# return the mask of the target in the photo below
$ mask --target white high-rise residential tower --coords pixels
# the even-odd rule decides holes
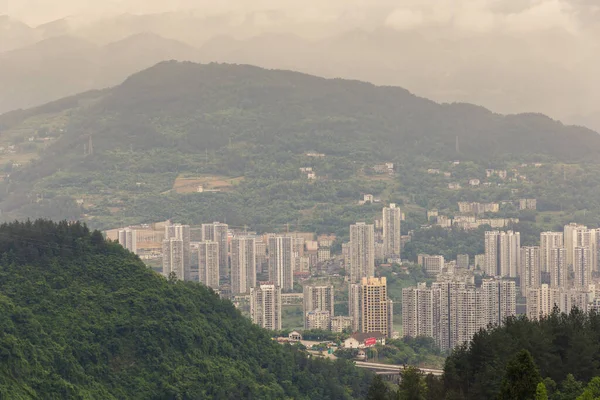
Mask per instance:
[[[232,294],[238,294],[249,293],[251,288],[256,286],[256,240],[252,237],[234,237],[231,241],[231,286]]]
[[[350,283],[360,283],[362,278],[374,276],[375,257],[374,226],[361,222],[350,226]]]
[[[257,287],[251,288],[250,295],[250,308],[251,318],[254,323],[266,329],[273,330],[282,330],[281,307],[282,302],[281,295],[281,288],[272,284],[263,284]]]
[[[136,230],[130,228],[126,228],[118,231],[118,240],[121,245],[126,249],[133,253],[137,253],[137,234]]]
[[[504,232],[496,231],[485,232],[485,271],[488,276],[515,277],[518,276],[520,260],[520,233],[511,231]]]
[[[269,268],[269,279],[277,286],[286,291],[293,290],[294,279],[294,265],[293,242],[291,237],[283,236],[269,237],[268,246]]]
[[[221,277],[229,277],[228,246],[228,225],[220,222],[214,222],[211,224],[202,224],[201,230],[202,234],[202,241],[213,241],[218,243],[219,249],[219,273]]]
[[[219,264],[219,243],[212,241],[203,241],[198,244],[198,260],[199,280],[207,286],[218,290],[220,285]]]
[[[540,248],[536,246],[532,247],[525,246],[520,248],[521,256],[520,265],[521,269],[520,274],[520,282],[521,294],[526,297],[529,289],[532,288],[538,288],[541,284],[540,255]]]
[[[383,208],[383,234],[384,256],[389,257],[400,257],[401,247],[401,222],[402,216],[401,209],[396,204],[392,203],[387,207]]]
[[[163,255],[162,264],[163,275],[169,278],[173,273],[177,279],[183,280],[185,276],[184,253],[183,240],[174,238],[173,238],[163,240],[162,245],[162,251]]]
[[[177,239],[182,241],[182,252],[184,269],[184,273],[179,279],[190,279],[191,255],[190,236],[190,225],[173,224],[165,225],[165,240]]]
[[[552,253],[553,249],[563,247],[563,232],[542,232],[540,235],[540,266],[542,272],[551,272],[551,268],[550,266],[552,258]]]

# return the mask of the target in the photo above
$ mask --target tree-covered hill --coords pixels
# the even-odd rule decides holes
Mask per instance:
[[[168,281],[147,269],[141,261],[118,245],[106,242],[98,231],[90,232],[85,225],[39,221],[0,225],[0,398],[5,399],[281,399],[337,399],[364,398],[371,377],[344,361],[308,360],[304,354],[288,346],[284,347],[272,341],[268,333],[241,316],[230,302],[222,301],[210,290],[198,284]]]
[[[447,360],[444,370],[444,384],[447,399],[504,399],[515,398],[506,395],[508,389],[524,384],[526,379],[534,377],[537,382],[529,382],[530,388],[534,393],[537,384],[543,380],[551,400],[594,399],[600,397],[600,391],[590,397],[579,397],[584,391],[585,383],[589,382],[598,389],[598,383],[592,379],[600,376],[600,314],[593,312],[587,314],[575,309],[568,315],[557,311],[539,321],[531,321],[523,317],[508,319],[503,327],[479,331],[469,344],[455,350]],[[522,351],[531,354],[532,359],[529,366],[518,360]],[[510,376],[516,362],[522,370],[516,378]],[[522,380],[516,384],[515,380]]]
[[[82,94],[30,110],[13,112],[0,116],[0,147],[16,146],[16,153],[0,154],[0,164],[9,175],[0,186],[0,206],[3,218],[83,218],[96,226],[104,227],[171,218],[188,220],[226,218],[235,225],[282,224],[309,218],[311,230],[325,225],[330,216],[347,212],[334,207],[356,203],[362,193],[388,194],[386,200],[400,201],[408,196],[422,197],[423,193],[402,193],[394,197],[388,181],[365,179],[365,172],[380,162],[394,162],[402,170],[400,185],[411,177],[420,182],[424,178],[410,170],[411,165],[444,162],[456,159],[475,162],[483,173],[490,163],[502,166],[509,160],[542,160],[546,162],[597,162],[600,146],[600,135],[583,128],[565,126],[542,115],[529,114],[502,116],[476,106],[464,104],[438,104],[396,87],[380,87],[356,81],[320,78],[299,73],[240,65],[164,62],[128,78],[122,85],[110,89]],[[173,191],[176,177],[199,177],[238,178],[235,185],[221,194],[196,196]],[[318,180],[310,183],[298,170],[306,165],[315,168]],[[323,158],[311,158],[304,155],[314,151],[327,155]],[[362,211],[353,210],[347,220],[353,223]],[[262,207],[270,210],[281,209],[266,219]],[[82,199],[84,210],[74,204],[74,199]],[[335,208],[317,208],[324,204]]]

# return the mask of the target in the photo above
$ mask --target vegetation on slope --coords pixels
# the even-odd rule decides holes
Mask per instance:
[[[531,397],[515,397],[511,390],[536,391],[537,384],[543,381],[550,399],[557,400],[575,399],[583,393],[585,385],[580,382],[589,382],[593,386],[593,378],[600,376],[600,314],[593,312],[587,314],[575,309],[569,315],[556,312],[538,321],[530,321],[523,317],[508,319],[505,326],[481,331],[475,335],[471,343],[455,350],[447,360],[444,370],[444,383],[448,398],[461,399],[527,398]],[[531,355],[531,362],[523,355],[523,351]],[[517,385],[525,385],[520,390]],[[516,383],[517,378],[522,380]]]
[[[91,232],[81,224],[55,223],[39,220],[35,222],[5,224],[0,227],[0,377],[0,397],[15,399],[60,399],[64,398],[109,399],[125,398],[156,399],[212,398],[219,399],[275,399],[286,398],[305,399],[360,398],[365,397],[370,375],[356,369],[346,361],[308,360],[304,354],[288,346],[284,347],[272,341],[268,333],[241,316],[230,302],[222,301],[210,290],[198,284],[168,281],[149,270],[134,256],[115,243],[106,243],[98,231]]]
[[[463,163],[454,169],[452,179],[468,179],[484,173],[488,166],[500,167],[519,159],[534,159],[546,162],[595,162],[600,148],[600,136],[583,128],[568,127],[539,115],[500,116],[479,107],[463,105],[441,105],[419,98],[400,88],[384,87],[339,79],[329,80],[287,71],[271,71],[249,66],[166,62],[132,76],[120,86],[103,91],[84,94],[33,109],[0,115],[0,142],[13,137],[19,149],[31,148],[37,158],[31,165],[20,165],[7,155],[0,157],[10,175],[0,189],[0,205],[4,218],[26,217],[83,218],[98,228],[170,218],[192,223],[226,217],[232,225],[248,225],[266,230],[297,221],[314,231],[347,231],[347,222],[372,218],[375,208],[362,208],[354,205],[363,192],[382,196],[384,200],[442,209],[464,198],[490,200],[511,198],[515,184],[481,190],[448,191],[443,178],[426,175],[426,170],[459,157]],[[180,175],[244,177],[230,192],[178,194],[171,192],[175,179]],[[570,186],[544,185],[528,189],[529,195],[545,194],[539,204],[560,210],[571,203]],[[387,161],[397,163],[397,177],[375,177],[368,173],[374,164]],[[299,167],[314,167],[318,180],[310,183],[299,171]],[[597,208],[592,196],[582,194],[584,209]],[[42,145],[28,138],[54,137]],[[324,158],[305,157],[311,151],[327,154]],[[74,199],[83,199],[83,206],[76,205]],[[595,171],[575,176],[594,176]],[[454,150],[458,136],[460,152]],[[92,137],[93,153],[88,147]],[[578,178],[569,182],[578,185]]]

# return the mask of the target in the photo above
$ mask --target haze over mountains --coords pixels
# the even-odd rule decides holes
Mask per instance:
[[[417,160],[450,161],[457,157],[486,165],[497,163],[501,165],[514,158],[570,163],[595,162],[600,151],[600,135],[586,128],[566,126],[539,114],[500,115],[470,104],[438,104],[396,87],[382,87],[362,82],[321,78],[290,71],[269,70],[243,65],[164,62],[128,78],[123,84],[107,90],[89,92],[26,111],[17,111],[0,116],[0,137],[4,148],[19,142],[19,154],[4,154],[5,168],[10,174],[0,187],[0,208],[4,218],[44,217],[62,219],[73,215],[56,213],[75,199],[85,199],[92,205],[88,216],[96,224],[115,224],[114,217],[136,218],[136,222],[171,218],[178,201],[186,202],[177,213],[189,206],[216,207],[202,212],[225,212],[229,221],[239,218],[238,225],[262,223],[266,207],[281,206],[281,202],[268,203],[263,195],[250,195],[253,191],[271,184],[303,185],[293,191],[294,195],[308,197],[293,203],[313,207],[318,190],[330,191],[333,183],[350,185],[351,189],[339,188],[336,200],[347,202],[369,188],[362,188],[351,179],[361,179],[361,165],[376,164],[382,160],[409,165]],[[233,188],[234,192],[189,203],[181,196],[168,196],[180,174],[244,177],[244,183]],[[328,154],[319,171],[326,179],[315,185],[299,180],[298,168],[306,164],[306,153],[313,151]],[[32,163],[15,166],[15,156]],[[160,210],[158,215],[140,215],[151,210]],[[142,207],[135,201],[156,202]],[[157,207],[158,202],[167,202],[167,207]],[[93,137],[93,155],[89,150]]]
[[[167,59],[245,63],[271,68],[291,69],[327,77],[339,77],[364,80],[378,84],[402,86],[419,95],[445,102],[461,101],[479,104],[501,113],[542,112],[567,122],[584,124],[600,131],[600,79],[595,72],[600,65],[600,11],[593,1],[531,0],[520,4],[492,1],[466,2],[459,4],[423,2],[354,2],[345,6],[334,1],[326,6],[310,3],[303,7],[288,1],[276,6],[267,2],[250,9],[231,1],[219,9],[184,10],[185,4],[178,9],[161,9],[151,2],[143,6],[129,2],[127,8],[101,10],[97,5],[93,18],[76,15],[53,21],[44,20],[41,16],[30,21],[45,22],[35,28],[6,17],[0,17],[0,52],[0,112],[36,105],[84,90],[115,85],[132,73]],[[89,46],[73,47],[47,39],[67,36],[84,40]],[[101,16],[100,12],[158,12],[153,14]],[[63,15],[86,11],[85,7],[74,8],[63,3]],[[27,74],[33,70],[43,70],[41,81],[31,82]],[[124,54],[130,57],[128,62],[114,62]],[[137,34],[158,35],[142,41]],[[70,84],[64,84],[64,75],[70,76]],[[19,16],[21,10],[5,10]],[[61,56],[70,49],[69,57]]]

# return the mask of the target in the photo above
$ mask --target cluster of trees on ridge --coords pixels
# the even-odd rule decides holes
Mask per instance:
[[[149,270],[138,258],[115,243],[106,242],[100,232],[90,230],[82,224],[40,220],[33,222],[0,225],[0,379],[0,397],[14,399],[48,399],[71,398],[102,399],[132,398],[147,399],[182,399],[203,398],[226,399],[256,398],[267,399],[360,399],[365,397],[372,374],[356,368],[346,360],[331,361],[307,358],[306,354],[289,346],[282,346],[273,341],[270,334],[243,317],[230,302],[221,300],[212,290],[198,284],[168,280]]]

